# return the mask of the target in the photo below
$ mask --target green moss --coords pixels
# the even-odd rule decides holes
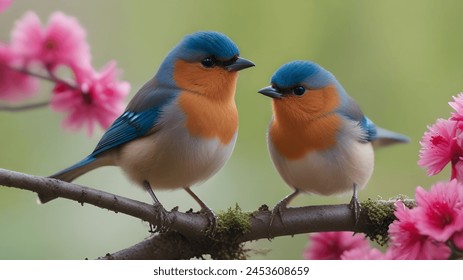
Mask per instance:
[[[244,243],[237,242],[237,238],[246,233],[249,232],[250,226],[250,214],[242,211],[240,207],[236,204],[235,208],[230,208],[225,211],[218,214],[217,229],[213,236],[210,236],[209,243],[207,244],[210,249],[209,252],[212,259],[246,259],[248,250],[244,248]]]
[[[242,211],[240,207],[236,204],[235,208],[230,207],[224,212],[219,213],[218,216],[217,234],[221,234],[226,233],[232,236],[234,235],[238,237],[243,234],[249,232],[250,226],[250,217],[249,213]]]
[[[363,230],[368,237],[373,241],[377,242],[378,244],[383,245],[387,243],[389,239],[388,230],[389,226],[395,219],[394,213],[395,209],[394,205],[396,201],[400,199],[408,208],[412,208],[416,205],[413,200],[408,199],[404,196],[399,196],[395,198],[387,201],[383,200],[375,200],[369,199],[361,204],[362,210],[363,208],[361,219],[364,219],[365,229]]]

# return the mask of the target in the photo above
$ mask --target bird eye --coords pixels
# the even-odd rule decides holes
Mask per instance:
[[[306,90],[303,86],[298,86],[294,88],[293,91],[294,94],[300,96],[304,94]]]
[[[201,62],[201,63],[204,67],[209,68],[213,67],[215,64],[215,59],[211,57],[208,57],[204,59]]]

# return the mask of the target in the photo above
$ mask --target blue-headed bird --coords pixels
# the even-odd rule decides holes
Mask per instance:
[[[374,152],[373,147],[387,145],[395,143],[405,143],[410,140],[405,136],[376,126],[369,118],[364,115],[358,105],[347,93],[334,75],[317,64],[309,61],[294,61],[283,65],[274,73],[271,79],[271,86],[263,88],[257,92],[272,98],[273,110],[273,115],[268,129],[267,140],[269,152],[277,170],[284,180],[295,191],[278,203],[274,209],[272,218],[286,208],[288,203],[301,192],[323,195],[330,195],[342,193],[353,190],[351,204],[355,211],[356,219],[358,214],[357,190],[365,187],[372,174],[374,166]]]
[[[191,191],[190,187],[209,178],[222,168],[231,155],[237,138],[238,122],[238,114],[234,98],[238,75],[238,71],[254,66],[252,62],[239,56],[239,49],[231,39],[219,32],[198,32],[185,36],[183,40],[168,53],[154,77],[144,84],[129,103],[125,111],[116,119],[103,136],[92,153],[81,161],[51,176],[53,178],[69,182],[96,168],[104,166],[118,166],[128,175],[129,179],[149,191],[156,205],[160,205],[152,189],[166,189],[183,188],[198,202],[204,212],[213,216],[213,212]],[[45,203],[55,198],[54,194],[39,194],[39,202]]]

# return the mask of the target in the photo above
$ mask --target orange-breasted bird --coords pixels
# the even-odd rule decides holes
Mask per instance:
[[[180,43],[171,50],[160,66],[155,76],[144,85],[131,100],[123,114],[117,118],[103,136],[92,153],[81,161],[51,176],[69,182],[94,169],[103,166],[119,166],[133,182],[149,191],[156,205],[161,205],[151,189],[168,189],[183,188],[198,202],[202,210],[212,217],[213,213],[189,188],[209,178],[222,168],[231,155],[237,138],[238,124],[238,114],[234,99],[238,75],[238,71],[254,66],[252,62],[239,56],[239,49],[232,40],[222,33],[214,32],[198,32],[186,36]],[[39,200],[44,203],[56,197],[51,194],[39,194]]]
[[[374,166],[374,146],[382,146],[395,143],[405,143],[409,141],[406,136],[377,127],[371,120],[364,115],[358,105],[347,93],[334,75],[317,64],[309,61],[294,61],[283,65],[274,74],[271,79],[271,86],[263,88],[258,92],[272,98],[273,114],[268,130],[267,141],[270,154],[276,169],[287,184],[294,189],[293,193],[281,200],[274,209],[274,213],[283,210],[292,199],[301,192],[323,195],[330,195],[342,193],[353,190],[354,194],[351,203],[357,215],[358,211],[357,190],[365,187],[372,174]]]

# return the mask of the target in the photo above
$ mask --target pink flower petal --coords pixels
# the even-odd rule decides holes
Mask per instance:
[[[0,13],[7,9],[11,4],[12,0],[0,0]]]
[[[91,55],[90,54],[90,48],[86,40],[86,32],[79,23],[76,18],[68,16],[61,12],[54,12],[49,19],[48,25],[45,29],[45,36],[44,41],[42,44],[42,51],[41,56],[43,60],[51,64],[64,64],[74,66],[88,67],[90,64]]]
[[[453,98],[454,102],[449,102],[449,104],[455,111],[456,112],[452,112],[452,120],[456,120],[459,121],[463,120],[463,93],[459,93],[456,97],[454,95]]]
[[[346,251],[341,255],[341,259],[344,260],[384,260],[388,259],[388,255],[385,254],[375,248],[364,249],[362,248],[357,248],[350,250]]]
[[[427,235],[436,240],[444,242],[450,239],[453,234],[463,229],[463,186],[457,180],[453,180],[445,183],[438,183],[433,186],[429,192],[420,187],[417,188],[416,193],[416,201],[418,206],[416,209],[416,226],[422,234]]]
[[[418,164],[427,169],[427,175],[434,175],[438,173],[450,162],[457,160],[463,156],[463,148],[457,144],[457,131],[459,124],[457,121],[450,120],[438,119],[436,123],[428,128],[429,129],[424,135],[420,143],[421,144],[420,157]]]
[[[310,235],[310,246],[304,250],[303,255],[304,259],[315,260],[339,260],[344,252],[354,249],[354,248],[364,250],[366,251],[370,249],[370,245],[363,235],[359,234],[354,235],[353,232],[321,232]]]
[[[461,251],[463,251],[463,228],[462,230],[454,234],[453,238],[452,240],[455,246]]]
[[[56,12],[51,15],[48,25],[42,28],[40,20],[34,12],[27,12],[21,19],[17,21],[15,27],[12,32],[12,46],[20,55],[29,60],[37,60],[44,64],[48,69],[52,70],[59,65],[63,64],[72,67],[90,67],[90,48],[86,40],[86,33],[75,18],[66,15],[61,12]]]
[[[441,242],[438,242],[427,236],[420,233],[416,226],[417,209],[408,209],[400,200],[396,204],[396,208],[395,215],[397,219],[389,227],[389,234],[391,239],[389,247],[388,253],[392,259],[413,260],[447,259],[450,255],[450,248]]]
[[[70,88],[64,84],[59,84],[54,88],[51,104],[53,110],[61,112],[67,112],[68,114],[62,125],[71,130],[76,130],[86,126],[88,136],[93,133],[96,124],[105,129],[109,127],[114,120],[122,113],[124,108],[123,101],[126,95],[129,93],[130,87],[127,82],[117,81],[117,70],[114,63],[109,63],[100,73],[96,72],[92,69],[87,69],[78,67],[73,68],[76,79],[77,88]]]
[[[27,75],[25,75],[11,69],[10,67],[21,67],[21,59],[15,54],[11,48],[0,43],[0,99],[6,100],[12,102],[18,102],[30,97],[37,92],[38,83],[37,79]]]

